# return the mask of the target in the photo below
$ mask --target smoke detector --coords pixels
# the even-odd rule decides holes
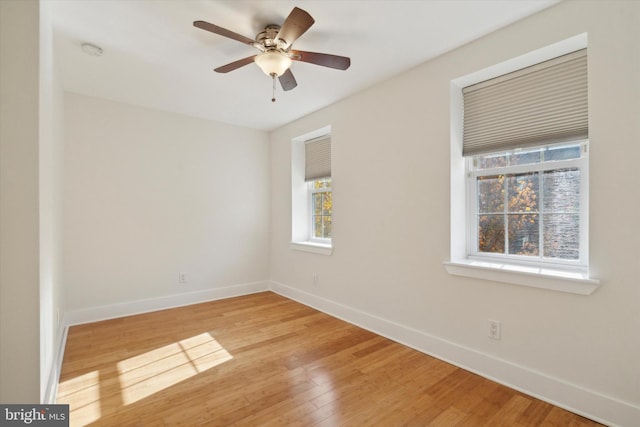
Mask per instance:
[[[89,55],[94,56],[101,56],[103,53],[103,49],[98,46],[95,45],[90,43],[82,43],[81,47],[83,52]]]

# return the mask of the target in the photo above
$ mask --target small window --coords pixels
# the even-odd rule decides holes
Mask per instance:
[[[332,234],[332,199],[331,178],[318,179],[320,180],[310,181],[308,184],[310,200],[311,224],[310,228],[311,232],[310,240],[322,243],[330,243]]]
[[[332,240],[333,236],[333,207],[331,157],[331,126],[325,127],[298,137],[292,140],[292,168],[291,185],[292,195],[291,238],[290,245],[291,249],[327,255],[331,255],[333,250]]]

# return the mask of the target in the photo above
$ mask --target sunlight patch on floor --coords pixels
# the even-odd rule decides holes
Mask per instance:
[[[121,361],[117,365],[123,404],[127,405],[138,401],[225,362],[234,358],[208,333],[204,333]]]
[[[101,416],[100,387],[100,379],[99,372],[96,370],[76,377],[59,384],[57,396],[57,401],[70,404],[72,411],[74,422],[80,422],[84,425],[97,421]]]

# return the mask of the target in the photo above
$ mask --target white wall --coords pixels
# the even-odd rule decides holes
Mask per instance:
[[[165,112],[155,111],[68,93],[65,97],[64,248],[64,296],[67,310],[79,310],[268,280],[268,261],[270,214],[270,181],[268,137],[266,133]],[[188,284],[178,284],[178,272],[187,272]]]
[[[54,6],[49,2],[41,2],[40,9],[40,79],[39,184],[40,238],[40,336],[41,402],[51,400],[58,374],[57,369],[56,356],[62,332],[59,315],[62,311],[62,280],[61,275],[62,253],[62,182],[63,160],[63,94],[62,87],[55,64],[53,50],[53,32],[49,10]]]
[[[575,2],[567,1],[438,58],[375,87],[272,132],[272,217],[271,278],[300,295],[316,295],[315,301],[329,301],[398,324],[475,355],[477,359],[498,361],[540,378],[551,378],[556,385],[566,384],[606,403],[599,408],[589,408],[590,402],[557,402],[600,418],[617,421],[611,408],[618,403],[628,410],[617,422],[625,422],[640,413],[640,285],[639,227],[635,214],[639,210],[637,160],[640,156],[640,25],[640,3],[629,1]],[[601,288],[589,297],[447,275],[441,263],[449,257],[449,184],[450,80],[584,32],[589,36],[590,157],[591,172],[590,211],[590,259],[593,275],[603,280]],[[290,162],[292,138],[329,124],[332,128],[332,165],[334,200],[334,252],[331,257],[291,250],[288,244],[291,233]],[[502,341],[487,338],[487,318],[502,321]],[[319,273],[319,288],[312,287],[313,273]]]
[[[39,2],[0,1],[0,237],[0,351],[0,403],[36,403],[40,400],[39,281],[39,216],[38,165],[39,143],[38,139],[39,121]]]

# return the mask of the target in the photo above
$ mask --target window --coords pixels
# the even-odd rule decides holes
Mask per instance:
[[[587,143],[583,142],[528,149],[519,149],[468,158],[469,219],[469,255],[478,259],[497,260],[513,262],[557,264],[559,266],[586,267],[586,243],[581,242],[582,236],[586,235],[586,185],[588,172],[587,165]]]
[[[291,248],[299,250],[330,255],[332,251],[333,223],[333,202],[331,164],[331,145],[330,126],[323,128],[296,138],[292,142],[292,233]]]
[[[448,272],[452,274],[589,295],[600,283],[588,275],[588,101],[586,33],[495,66],[452,81],[451,102],[452,131],[451,138],[451,259],[444,263]]]
[[[331,178],[324,178],[308,182],[311,216],[310,214],[311,223],[310,227],[311,233],[309,240],[324,243],[330,243],[332,232],[332,201]]]

